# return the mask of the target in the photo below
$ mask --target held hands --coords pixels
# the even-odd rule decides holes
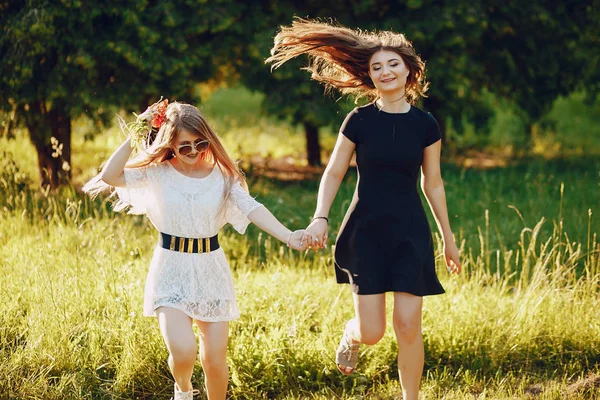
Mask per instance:
[[[289,247],[295,250],[304,250],[308,247],[307,243],[304,239],[305,234],[305,230],[297,230],[293,232],[292,231],[287,242],[288,247]]]
[[[328,221],[323,218],[315,218],[305,230],[298,230],[291,233],[288,240],[287,245],[296,250],[305,250],[309,248],[316,251],[321,248],[327,247],[327,243]]]
[[[314,218],[306,229],[305,234],[303,239],[306,243],[309,248],[316,251],[322,248],[327,248],[328,224],[328,220],[324,218]]]

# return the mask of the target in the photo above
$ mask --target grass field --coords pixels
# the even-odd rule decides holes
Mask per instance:
[[[599,245],[600,161],[591,157],[574,160],[532,160],[505,168],[488,170],[462,169],[447,163],[443,168],[452,225],[462,252],[464,273],[457,277],[448,276],[442,262],[439,237],[435,238],[439,275],[447,293],[424,300],[425,369],[422,399],[600,399],[600,249]],[[91,201],[70,188],[54,194],[35,190],[34,151],[24,138],[0,141],[4,153],[0,158],[0,287],[5,297],[0,306],[0,399],[169,399],[173,386],[166,362],[167,353],[154,319],[141,317],[143,282],[157,234],[143,217],[114,214],[104,201]],[[231,324],[229,354],[231,399],[397,399],[400,391],[397,376],[396,346],[390,322],[384,339],[377,346],[363,347],[358,373],[345,378],[335,370],[334,353],[344,322],[353,315],[349,288],[334,284],[331,249],[317,253],[295,253],[251,226],[244,237],[227,228],[220,239],[233,269],[242,317]],[[249,176],[250,191],[290,228],[304,228],[313,211],[318,182],[281,182]],[[114,131],[88,142],[75,138],[73,168],[77,183],[84,181],[121,140]],[[337,231],[357,180],[354,173],[350,172],[331,210],[331,230]],[[281,126],[264,123],[265,151],[275,153],[302,141],[301,134],[292,130],[289,141],[274,134]],[[245,131],[250,144],[262,130],[220,121],[225,142],[231,143]],[[203,377],[199,362],[193,380],[200,387]]]

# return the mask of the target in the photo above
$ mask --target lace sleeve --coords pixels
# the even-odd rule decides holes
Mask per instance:
[[[114,206],[114,211],[121,211],[129,208],[128,214],[146,214],[146,203],[148,200],[148,173],[147,168],[143,167],[141,168],[125,168],[124,170],[125,188],[115,188],[118,199]]]
[[[228,201],[226,213],[226,219],[239,233],[243,234],[251,221],[246,217],[250,213],[262,205],[249,195],[244,189],[238,181],[232,185],[230,196]]]

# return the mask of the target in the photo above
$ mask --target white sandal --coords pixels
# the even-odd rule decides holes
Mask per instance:
[[[347,335],[346,330],[345,330],[340,342],[340,343],[336,352],[336,362],[338,370],[344,374],[349,375],[353,373],[355,369],[358,360],[360,343],[352,343],[351,339]],[[351,368],[350,372],[345,371],[347,368]]]

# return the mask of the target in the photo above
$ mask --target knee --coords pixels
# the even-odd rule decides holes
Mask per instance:
[[[208,370],[221,370],[227,368],[226,356],[226,352],[222,351],[218,351],[205,349],[206,350],[202,351],[200,356],[203,369]]]
[[[197,346],[194,342],[193,344],[179,344],[171,349],[170,355],[173,361],[176,366],[192,366],[195,364],[197,356]]]
[[[373,345],[379,342],[383,337],[385,333],[385,325],[380,325],[364,326],[362,323],[360,326],[360,342],[367,345]]]
[[[398,320],[394,320],[394,328],[396,335],[398,341],[404,343],[412,343],[421,336],[420,324],[416,321]]]

